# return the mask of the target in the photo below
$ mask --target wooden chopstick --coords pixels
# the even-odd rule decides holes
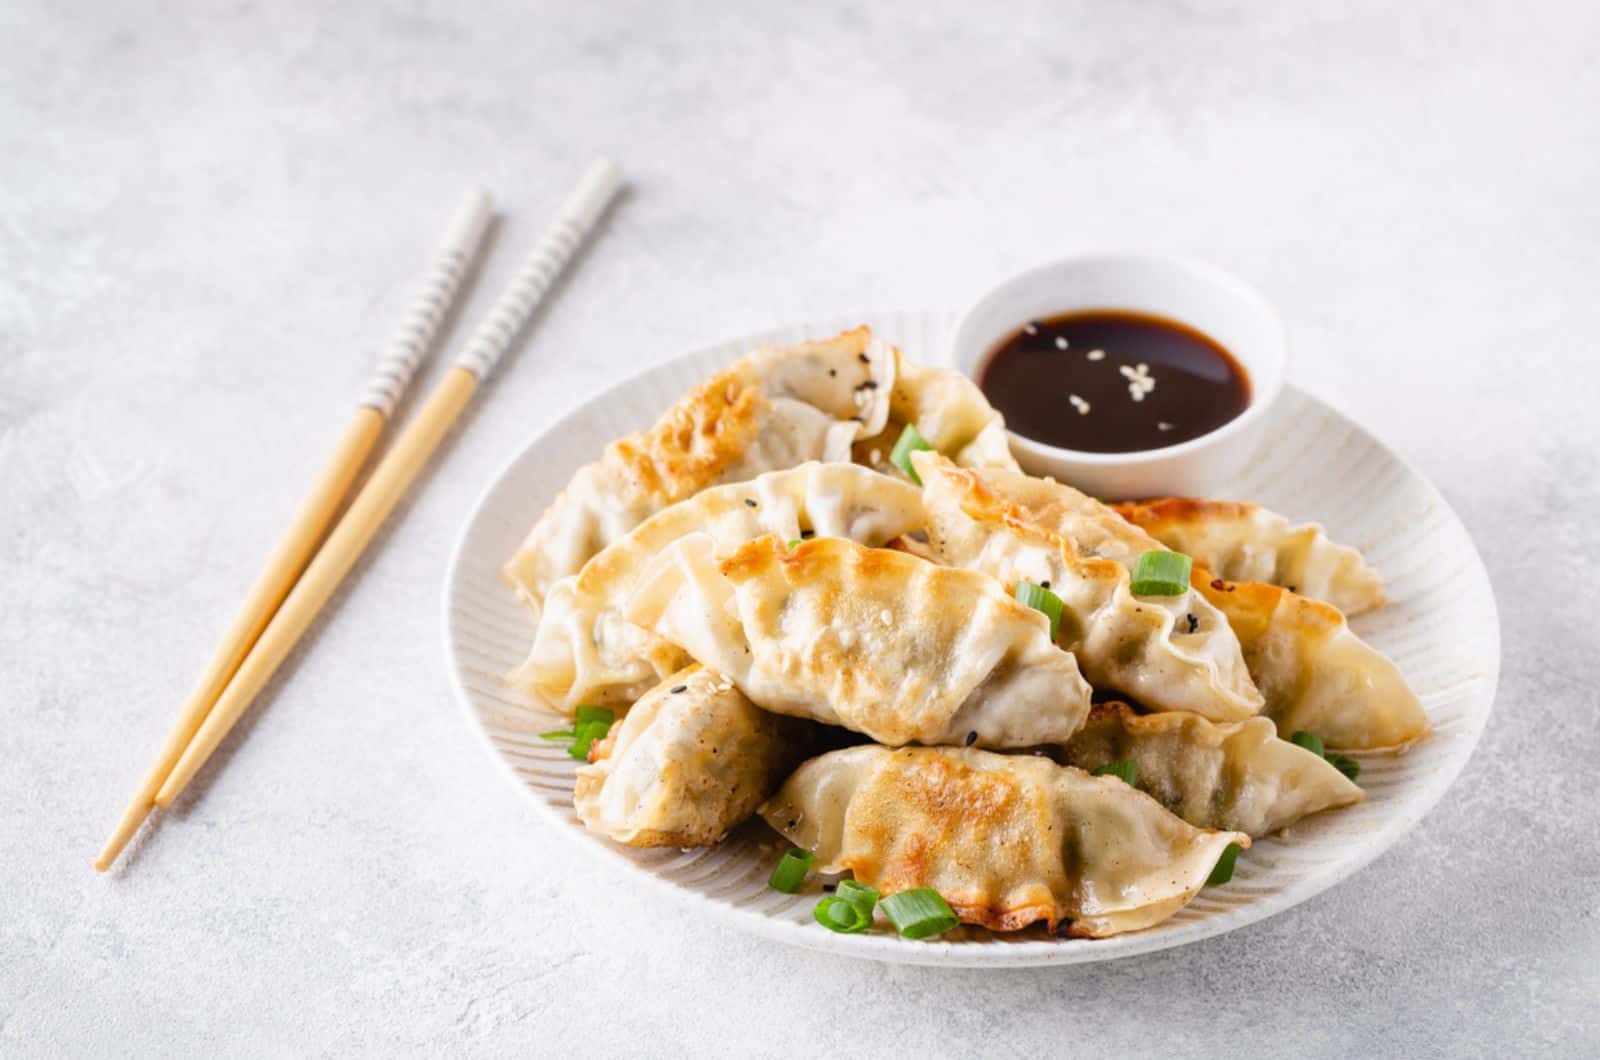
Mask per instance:
[[[156,794],[305,567],[371,453],[422,357],[431,347],[483,240],[492,212],[488,195],[475,189],[466,196],[453,215],[425,277],[399,327],[376,365],[355,415],[285,533],[255,581],[168,734],[156,758],[93,865],[102,873],[110,867],[151,811]]]
[[[374,537],[478,389],[622,186],[618,172],[608,160],[594,162],[445,376],[412,421],[407,424],[299,580],[204,721],[155,797],[157,803],[165,808],[181,793],[281,664]]]

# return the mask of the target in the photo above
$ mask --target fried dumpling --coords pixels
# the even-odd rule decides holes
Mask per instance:
[[[1176,597],[1139,597],[1132,594],[1129,569],[1119,560],[1078,552],[1071,540],[1021,508],[1012,507],[989,483],[1022,480],[1024,476],[1003,471],[959,469],[936,453],[917,452],[912,460],[923,483],[929,521],[927,548],[940,563],[987,573],[1012,590],[1020,580],[1046,587],[1063,601],[1058,643],[1074,653],[1087,678],[1098,687],[1111,688],[1158,710],[1186,710],[1221,722],[1249,717],[1261,711],[1262,697],[1250,679],[1240,647],[1225,617],[1195,592]],[[1094,500],[1082,499],[1096,510],[1091,517],[1116,519]]]
[[[913,425],[929,445],[961,467],[997,467],[1019,470],[1011,453],[1003,418],[973,381],[959,372],[916,364],[898,352],[894,384],[889,394],[887,422],[881,432],[855,443],[855,460],[891,474],[903,474],[888,458],[906,425]]]
[[[1272,584],[1334,606],[1349,617],[1384,605],[1383,581],[1355,549],[1332,542],[1319,524],[1291,525],[1287,519],[1255,504],[1183,498],[1163,498],[1113,505],[1118,513],[1174,550],[1184,553],[1222,579]]]
[[[1116,761],[1132,761],[1135,767],[1135,785],[1196,827],[1238,831],[1257,837],[1276,831],[1311,813],[1356,803],[1364,797],[1360,788],[1319,754],[1278,737],[1272,721],[1260,717],[1219,725],[1193,714],[1177,712],[1140,715],[1123,703],[1096,704],[1086,725],[1062,750],[1065,762],[1089,772]]]
[[[589,560],[578,574],[555,583],[546,599],[528,660],[511,676],[515,685],[570,713],[578,704],[608,705],[629,703],[689,659],[686,654],[670,642],[623,619],[622,609],[653,561],[664,549],[691,532],[706,533],[721,553],[770,533],[784,541],[813,537],[842,537],[875,547],[924,524],[921,491],[907,482],[856,465],[808,463],[797,468],[766,473],[746,482],[709,488],[652,516]]]
[[[803,764],[759,810],[768,823],[798,846],[816,853],[820,872],[852,871],[856,879],[889,894],[924,886],[936,889],[963,921],[1007,932],[1042,920],[1051,927],[1068,920],[1073,937],[1102,937],[1153,926],[1178,912],[1202,887],[1229,843],[1251,844],[1243,833],[1198,830],[1116,777],[1100,777],[1032,755],[1003,755],[958,748],[888,748],[865,745],[824,754]]]
[[[1192,584],[1226,615],[1240,642],[1253,678],[1267,700],[1266,712],[1285,738],[1302,729],[1318,735],[1329,748],[1343,750],[1399,750],[1426,736],[1431,729],[1424,708],[1394,663],[1354,634],[1342,613],[1332,606],[1269,584],[1218,580],[1197,565]]]
[[[690,535],[668,550],[631,600],[626,617],[677,644],[706,667],[726,675],[761,708],[850,728],[886,745],[975,743],[995,747],[1023,747],[1065,741],[1088,715],[1090,691],[1072,656],[1052,643],[1045,616],[1017,602],[993,579],[973,571],[942,567],[902,552],[870,548],[839,538],[816,538],[789,548],[773,537],[758,538],[719,563],[709,535]]]
[[[591,748],[590,763],[577,769],[573,804],[585,826],[618,842],[637,847],[664,846],[687,847],[712,845],[753,814],[805,750],[804,722],[760,711],[725,678],[693,665],[671,676],[639,699],[605,739]]]
[[[714,484],[748,480],[765,471],[792,467],[809,460],[849,461],[853,441],[884,431],[898,354],[891,346],[860,327],[827,340],[754,351],[688,393],[649,430],[624,437],[608,446],[601,459],[580,469],[537,522],[502,573],[537,614],[549,589],[560,579],[576,573],[588,559],[659,510]]]

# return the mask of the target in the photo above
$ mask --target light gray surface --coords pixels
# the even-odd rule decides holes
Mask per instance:
[[[381,14],[333,4],[163,5],[160,12],[25,0],[0,5],[0,950],[0,1053],[364,1053],[842,1055],[1218,1055],[1248,1049],[1310,1056],[1591,1054],[1600,1049],[1600,851],[1594,793],[1600,745],[1592,616],[1600,473],[1595,415],[1600,163],[1594,5],[1513,4],[1093,5],[1033,9],[1004,24],[972,3],[774,5],[761,17],[699,5],[453,4]],[[1001,275],[1053,255],[1107,247],[1206,256],[1257,281],[1290,321],[1296,382],[1355,414],[1439,484],[1477,538],[1500,598],[1506,664],[1494,719],[1467,773],[1414,835],[1354,879],[1279,918],[1188,949],[1062,972],[954,972],[860,964],[784,949],[697,921],[544,828],[464,723],[443,673],[438,604],[447,552],[471,502],[501,463],[566,407],[626,373],[703,341],[854,307],[959,306]],[[616,155],[636,189],[403,514],[190,796],[104,878],[88,864],[248,582],[331,444],[445,214],[469,182],[487,184],[506,211],[495,252],[468,310],[475,317],[589,156]]]

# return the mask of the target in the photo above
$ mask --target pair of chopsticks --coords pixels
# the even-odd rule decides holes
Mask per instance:
[[[417,367],[434,340],[483,241],[492,212],[487,194],[476,190],[458,207],[416,298],[377,367],[355,417],[227,631],[135,795],[93,865],[107,871],[155,806],[168,807],[198,772],[279,667],[367,547],[515,337],[520,332],[622,186],[614,164],[602,159],[592,164],[458,356],[453,366],[399,435],[320,548],[316,546],[371,453]]]

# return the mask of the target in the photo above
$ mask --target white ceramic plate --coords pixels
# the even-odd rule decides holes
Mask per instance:
[[[681,899],[776,940],[869,959],[960,966],[1067,964],[1133,955],[1208,938],[1283,911],[1353,874],[1402,837],[1438,800],[1463,768],[1483,730],[1492,704],[1499,668],[1499,628],[1490,582],[1466,530],[1436,490],[1392,451],[1342,415],[1291,387],[1281,397],[1250,470],[1226,495],[1258,502],[1295,519],[1321,521],[1336,540],[1357,546],[1385,576],[1391,604],[1352,621],[1357,632],[1396,660],[1427,709],[1436,732],[1402,757],[1360,755],[1366,800],[1357,807],[1317,815],[1255,845],[1241,857],[1231,884],[1206,890],[1178,915],[1153,929],[1103,940],[1056,940],[1037,932],[1004,936],[966,928],[959,939],[911,942],[878,928],[864,935],[839,935],[821,928],[810,917],[816,894],[784,895],[765,887],[773,856],[759,845],[761,825],[749,826],[716,848],[690,851],[629,849],[591,834],[577,820],[570,801],[576,762],[536,733],[559,726],[506,685],[501,676],[520,662],[531,639],[531,619],[497,572],[571,473],[619,435],[647,426],[680,394],[754,346],[819,338],[864,322],[920,360],[943,364],[952,315],[907,313],[853,317],[750,336],[682,356],[627,380],[578,408],[531,442],[497,477],[469,517],[451,560],[445,595],[445,633],[449,670],[472,725],[545,817],[548,826],[529,830],[529,846],[548,841],[553,829],[608,855],[634,874],[664,886]]]

